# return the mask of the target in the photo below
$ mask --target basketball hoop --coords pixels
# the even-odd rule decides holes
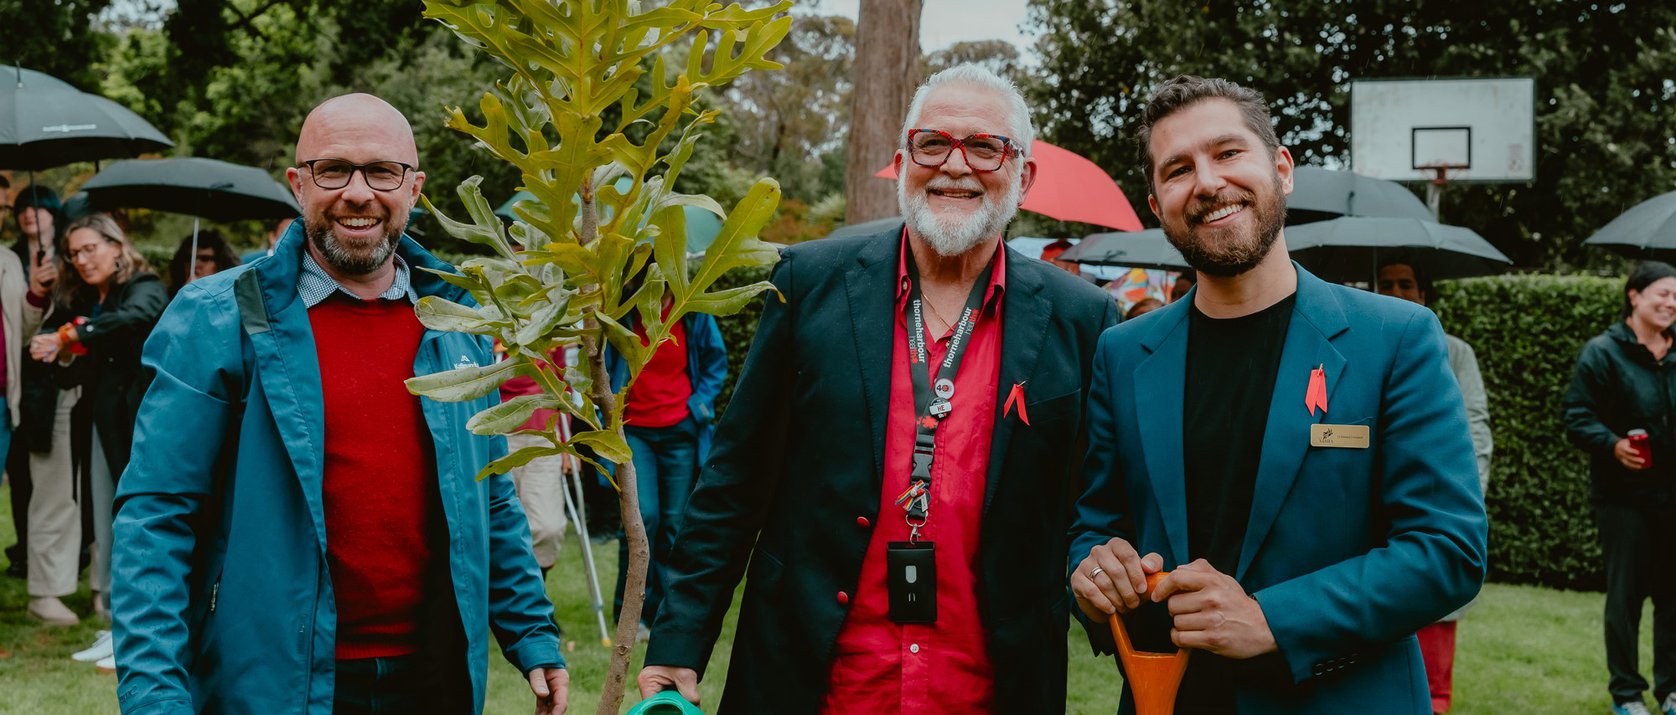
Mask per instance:
[[[1419,165],[1414,168],[1430,175],[1429,182],[1434,185],[1441,186],[1449,183],[1449,176],[1450,172],[1458,173],[1472,168],[1469,164],[1461,163],[1432,162]]]
[[[1430,162],[1415,165],[1414,169],[1430,175],[1427,186],[1426,197],[1426,202],[1433,215],[1434,220],[1440,220],[1440,196],[1442,187],[1448,183],[1450,172],[1460,172],[1471,168],[1470,164],[1466,163],[1440,162]]]

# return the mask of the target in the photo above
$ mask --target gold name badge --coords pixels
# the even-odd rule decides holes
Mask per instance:
[[[1314,424],[1311,428],[1310,445],[1316,447],[1367,449],[1370,445],[1370,431],[1367,425]]]

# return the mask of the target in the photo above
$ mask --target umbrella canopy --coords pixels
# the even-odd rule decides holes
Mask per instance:
[[[1435,218],[1427,207],[1415,194],[1396,182],[1365,176],[1354,172],[1313,167],[1297,167],[1294,172],[1293,193],[1287,197],[1287,225],[1293,225],[1331,219],[1342,216],[1395,217],[1431,221]]]
[[[1287,247],[1293,258],[1317,276],[1333,282],[1368,281],[1376,278],[1378,265],[1383,261],[1400,259],[1433,279],[1457,278],[1503,272],[1511,266],[1511,260],[1471,229],[1410,218],[1346,217],[1337,219],[1287,227],[1284,232]]]
[[[174,145],[167,137],[133,112],[106,98],[83,92],[46,74],[17,67],[0,65],[0,168],[39,170],[74,162],[133,156],[166,149]]]
[[[683,206],[688,236],[687,247],[688,253],[700,253],[706,250],[719,234],[722,226],[722,221],[714,214],[704,209],[692,206]],[[526,200],[535,200],[535,195],[526,191],[520,191],[494,211],[496,215],[508,221],[519,220],[511,208],[519,202]],[[618,188],[627,190],[626,182],[631,180],[625,178],[618,181]]]
[[[1086,264],[1099,265],[1110,265],[1171,270],[1186,270],[1190,268],[1179,252],[1171,245],[1161,229],[1153,228],[1139,231],[1100,233],[1090,235],[1062,254],[1059,258]]]
[[[1631,258],[1670,262],[1676,258],[1676,192],[1670,192],[1649,199],[1631,208],[1610,222],[1583,243],[1608,249]]]
[[[1038,166],[1034,185],[1027,194],[1021,208],[1056,220],[1088,223],[1126,231],[1138,231],[1143,227],[1130,203],[1113,179],[1102,169],[1091,161],[1075,153],[1040,140],[1035,140],[1030,151]],[[896,179],[894,162],[874,174],[878,177]]]
[[[216,221],[290,218],[300,214],[300,209],[290,190],[261,169],[205,158],[175,158],[119,161],[100,172],[82,186],[93,209],[140,208],[192,215]]]

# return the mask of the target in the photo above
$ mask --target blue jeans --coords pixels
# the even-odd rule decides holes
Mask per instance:
[[[663,565],[671,550],[697,476],[698,424],[689,416],[676,425],[660,428],[625,426],[627,441],[632,451],[641,512],[651,550],[651,561],[647,575],[647,591],[641,621],[648,624],[653,623],[664,592]],[[619,538],[619,566],[614,599],[614,619],[621,612],[629,558],[626,538]]]

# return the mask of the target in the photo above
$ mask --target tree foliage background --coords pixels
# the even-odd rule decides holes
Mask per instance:
[[[1140,107],[1151,85],[1182,73],[1229,77],[1268,96],[1279,133],[1300,164],[1348,166],[1349,82],[1374,78],[1535,76],[1536,80],[1537,179],[1530,185],[1451,185],[1443,195],[1444,222],[1473,227],[1522,266],[1554,269],[1617,266],[1617,262],[1579,242],[1633,204],[1676,186],[1676,4],[1534,0],[1484,3],[1389,0],[1260,0],[1249,2],[1180,2],[1169,0],[1030,0],[1030,29],[1039,33],[1037,80],[1030,93],[1046,139],[1089,156],[1116,176],[1146,221],[1143,181],[1131,138]]]

